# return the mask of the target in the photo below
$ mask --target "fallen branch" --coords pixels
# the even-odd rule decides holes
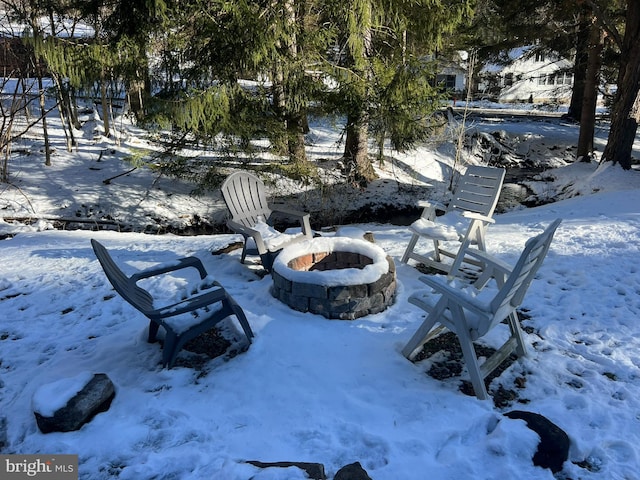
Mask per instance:
[[[120,177],[128,174],[132,172],[138,168],[139,167],[133,167],[133,168],[127,171],[112,177],[103,180],[103,184],[109,185],[111,182],[113,180]]]

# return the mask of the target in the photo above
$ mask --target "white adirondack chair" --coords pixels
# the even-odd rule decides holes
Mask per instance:
[[[266,197],[264,183],[256,176],[247,172],[234,172],[224,181],[221,187],[223,198],[232,217],[226,222],[229,229],[243,236],[244,242],[241,260],[244,264],[247,255],[259,255],[263,266],[266,271],[270,271],[275,257],[286,245],[313,237],[313,233],[310,226],[310,214],[269,204]],[[281,232],[272,227],[273,221],[277,216],[281,216],[296,220],[301,225],[301,233],[290,234]]]
[[[449,283],[440,278],[423,276],[421,280],[432,288],[435,292],[427,290],[409,296],[409,302],[428,312],[427,317],[403,349],[402,354],[411,360],[425,343],[446,328],[455,333],[461,345],[465,362],[476,396],[480,399],[487,399],[488,395],[483,380],[514,351],[519,356],[526,356],[526,351],[516,309],[521,303],[550,246],[554,234],[561,220],[557,219],[541,234],[528,240],[517,264],[513,267],[476,249],[470,249],[467,253],[476,257],[485,264],[486,268],[473,286],[469,285],[464,289],[456,287],[455,282],[460,283],[461,279],[455,279]],[[511,334],[509,339],[488,359],[480,366],[472,342],[483,336],[506,318]],[[496,289],[484,288],[491,280],[495,281]]]
[[[448,207],[431,202],[421,202],[420,205],[424,207],[421,217],[410,226],[412,236],[401,260],[404,264],[412,259],[455,276],[464,262],[479,265],[474,259],[465,258],[463,254],[470,245],[477,245],[478,249],[485,251],[485,233],[488,225],[495,222],[492,216],[497,204],[505,175],[505,169],[481,166],[469,166],[461,178]],[[432,240],[434,249],[426,254],[415,251],[420,239]],[[453,242],[460,244],[455,251],[448,250],[443,242],[449,246]],[[436,210],[445,211],[444,215],[436,217]]]

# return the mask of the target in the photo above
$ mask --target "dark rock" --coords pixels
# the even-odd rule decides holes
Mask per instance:
[[[564,463],[568,457],[570,442],[568,435],[560,428],[545,417],[536,413],[517,410],[505,413],[505,416],[514,419],[521,419],[525,421],[528,427],[540,436],[540,442],[533,458],[533,464],[545,468],[549,468],[552,472],[556,473],[561,471]]]
[[[37,412],[34,412],[39,429],[44,433],[48,433],[56,431],[64,432],[78,430],[86,423],[90,421],[96,414],[103,412],[109,409],[111,402],[115,395],[115,386],[106,374],[95,374],[89,382],[73,397],[69,400],[65,406],[59,409],[50,417],[44,416]]]
[[[296,467],[306,472],[308,477],[313,480],[326,480],[326,476],[324,470],[324,466],[318,463],[300,462],[290,462],[286,461],[274,462],[264,462],[251,460],[245,462],[259,468],[269,468],[274,467],[285,468]]]
[[[340,468],[334,477],[334,480],[372,480],[368,474],[363,468],[359,462],[357,462],[344,466]]]

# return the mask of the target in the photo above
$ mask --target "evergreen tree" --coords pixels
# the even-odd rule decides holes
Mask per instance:
[[[171,85],[155,103],[154,119],[168,121],[182,132],[190,132],[201,141],[209,143],[219,141],[221,133],[227,146],[245,150],[251,148],[250,140],[257,137],[268,136],[274,153],[287,155],[293,168],[303,171],[307,168],[303,136],[306,126],[306,112],[308,103],[321,83],[309,71],[318,60],[316,46],[323,33],[314,20],[311,1],[275,0],[268,2],[241,0],[235,2],[194,0],[178,4],[174,12],[174,27],[163,41],[172,46],[174,51],[162,57],[164,66],[172,65],[180,71],[181,83]]]
[[[441,44],[442,39],[467,17],[471,15],[470,2],[465,1],[446,4],[436,0],[399,1],[358,0],[346,3],[327,0],[323,9],[325,15],[324,20],[334,29],[336,41],[328,71],[338,84],[333,96],[335,108],[346,116],[344,160],[356,183],[365,184],[375,177],[369,155],[369,132],[375,135],[379,150],[385,136],[389,134],[395,148],[407,148],[421,138],[420,131],[424,132],[427,114],[435,109],[439,94],[427,80],[428,63]]]
[[[172,7],[171,0],[121,0],[114,3],[105,21],[105,30],[108,34],[109,43],[115,50],[124,54],[120,57],[119,72],[126,85],[128,99],[130,107],[137,119],[142,119],[145,114],[145,103],[151,94],[150,87],[148,53],[150,53],[150,43],[167,24],[169,12]],[[96,1],[88,2],[77,0],[81,4],[85,4],[91,8],[91,4]]]
[[[121,63],[127,56],[127,51],[123,49],[117,50],[110,47],[104,28],[104,23],[108,10],[103,1],[81,2],[73,2],[57,0],[49,0],[45,5],[48,10],[40,12],[46,13],[49,18],[50,30],[46,35],[33,35],[29,40],[37,56],[45,64],[49,74],[54,80],[58,89],[60,111],[65,114],[65,123],[77,125],[75,118],[75,102],[70,98],[71,92],[81,89],[90,90],[97,84],[100,92],[100,101],[105,135],[109,137],[111,130],[111,92],[114,88]],[[66,19],[72,18],[93,28],[93,38],[75,38],[59,34],[56,24],[56,18]],[[61,19],[58,23],[63,24]]]
[[[596,20],[595,16],[592,16],[587,45],[588,51],[586,62],[586,71],[582,80],[584,84],[581,89],[583,91],[582,98],[582,103],[580,107],[580,127],[576,158],[587,163],[591,160],[594,149],[595,121],[595,113],[597,105],[597,96],[600,79],[601,58],[604,45],[604,37],[603,32]]]
[[[252,139],[267,136],[274,154],[287,154],[292,169],[304,175],[308,172],[304,144],[307,110],[312,99],[315,108],[326,111],[326,99],[334,99],[332,110],[347,116],[345,158],[357,161],[356,176],[366,182],[374,176],[368,153],[368,133],[373,132],[380,146],[387,135],[395,148],[406,148],[425,136],[428,114],[437,107],[438,91],[426,81],[425,55],[434,52],[444,34],[470,12],[468,2],[445,6],[436,0],[377,2],[362,0],[347,5],[330,0],[213,1],[187,0],[173,4],[167,15],[172,23],[153,41],[161,60],[157,71],[165,76],[154,79],[162,85],[162,95],[155,98],[147,119],[159,125],[171,126],[181,139],[192,139],[234,150],[251,151]],[[338,86],[328,96],[325,78]],[[257,81],[249,89],[245,80]]]

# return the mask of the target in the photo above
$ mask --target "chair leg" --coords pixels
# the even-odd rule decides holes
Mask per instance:
[[[462,349],[464,360],[477,398],[481,400],[487,400],[489,396],[484,383],[484,379],[469,332],[462,307],[456,304],[449,307],[452,315],[454,330]]]
[[[440,255],[440,244],[438,240],[435,239],[433,240],[434,244],[433,260],[438,263],[442,263],[442,259]]]
[[[245,264],[245,260],[247,253],[247,245],[248,237],[246,236],[244,236],[243,241],[243,247],[241,255],[241,263]]]
[[[154,343],[157,339],[157,335],[159,328],[159,324],[152,320],[151,319],[149,325],[148,338],[148,342],[150,343]]]
[[[417,354],[417,350],[428,340],[429,334],[435,323],[435,321],[429,315],[426,320],[422,324],[414,334],[405,346],[402,351],[403,356],[410,360]]]
[[[411,255],[420,237],[416,234],[414,233],[411,238],[406,248],[402,258],[401,262],[406,264],[410,258]]]
[[[254,336],[254,334],[246,317],[242,308],[230,297],[226,297],[228,298],[223,301],[228,303],[229,308],[232,310],[239,322],[249,343],[251,343]]]
[[[428,341],[431,337],[430,333],[437,320],[446,308],[447,303],[446,298],[442,297],[438,302],[430,313],[428,313],[427,317],[419,327],[409,341],[402,350],[402,353],[407,359],[412,360],[418,349]],[[411,302],[419,306],[420,306],[419,302]]]
[[[475,239],[476,237],[477,248],[482,251],[486,251],[486,247],[485,236],[484,234],[487,227],[486,223],[481,225],[477,226],[476,234]]]
[[[275,258],[281,250],[276,251],[278,252],[273,252],[269,251],[263,254],[260,254],[261,262],[263,267],[266,271],[270,273],[272,269]]]
[[[178,339],[175,333],[171,331],[167,330],[163,346],[163,358],[162,362],[164,367],[171,368],[173,365],[177,356],[177,347]]]
[[[484,384],[484,380],[481,372],[473,345],[473,344],[469,336],[461,332],[455,332],[458,338],[461,346],[466,366],[477,398],[481,400],[485,400],[489,397]]]
[[[461,244],[447,275],[455,277],[460,276],[459,273],[461,268],[464,261],[465,256],[466,252],[470,245],[470,241],[467,237]]]
[[[516,340],[516,354],[519,356],[527,356],[527,352],[522,333],[517,312],[514,310],[509,316],[507,320],[510,328],[511,334]]]

